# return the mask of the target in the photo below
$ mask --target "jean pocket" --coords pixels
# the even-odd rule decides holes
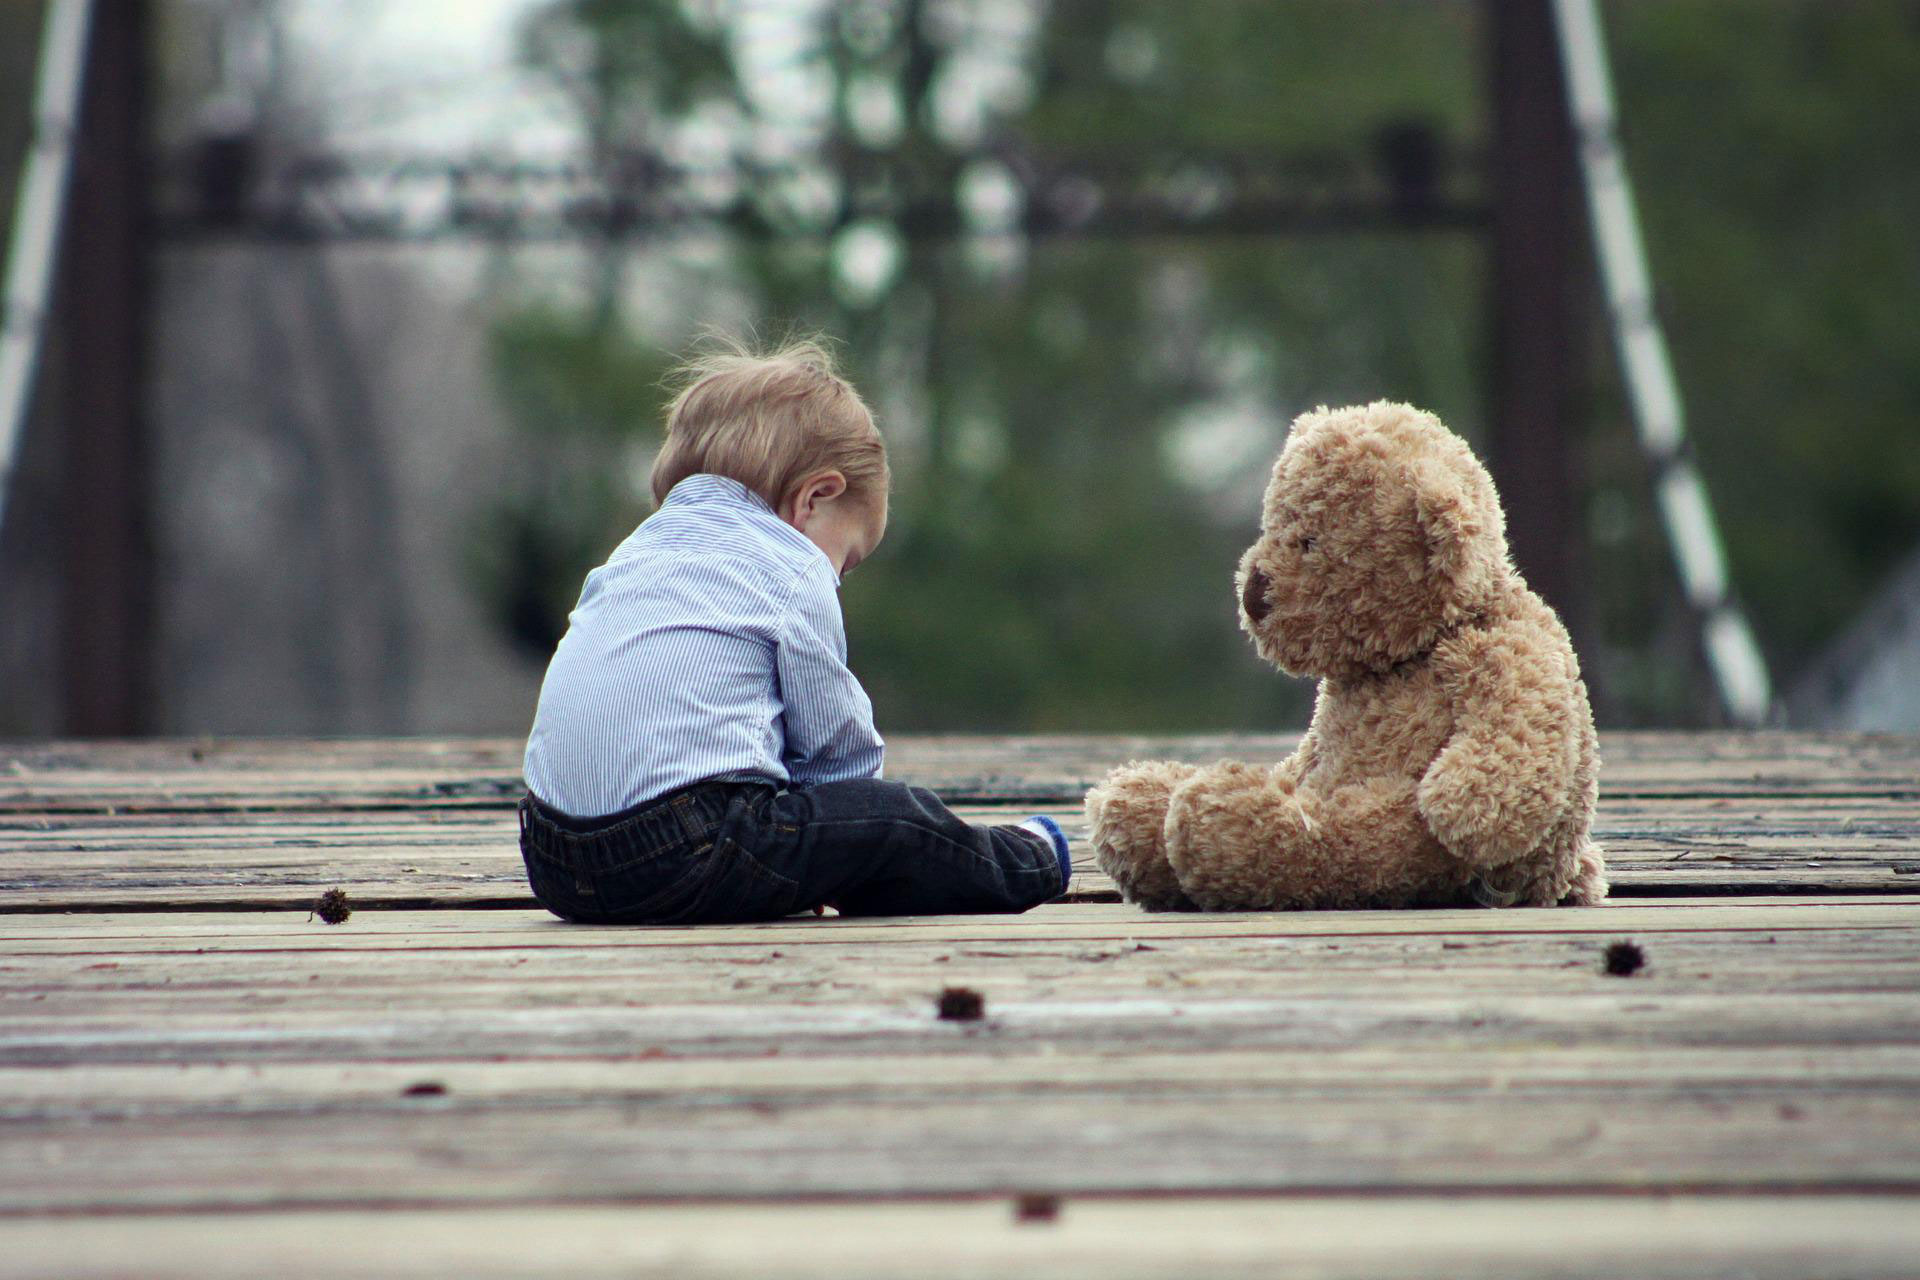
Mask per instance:
[[[608,870],[576,849],[551,850],[534,845],[522,847],[530,885],[536,900],[559,917],[582,923],[657,923],[675,915],[702,893],[717,866],[710,843],[690,849],[664,851],[645,859],[626,862]]]
[[[795,881],[772,870],[730,838],[722,837],[711,846],[699,871],[674,886],[672,892],[650,903],[649,922],[673,924],[740,923],[776,919],[794,912],[801,889]]]
[[[730,863],[722,890],[709,905],[712,919],[741,922],[778,919],[791,914],[801,907],[801,886],[797,881],[775,870],[760,858],[730,841],[722,841],[728,847]]]
[[[799,884],[766,866],[735,842],[725,837],[682,854],[661,858],[650,863],[592,877],[590,916],[579,917],[609,923],[676,925],[749,922],[781,918],[795,911],[800,892]]]
[[[622,923],[651,924],[697,923],[721,918],[735,895],[736,865],[740,857],[738,848],[725,840],[699,845],[691,850],[595,877],[595,891],[609,917]]]
[[[759,860],[724,830],[716,839],[690,847],[671,848],[639,860],[607,864],[601,856],[581,856],[583,849],[566,845],[554,848],[539,840],[523,840],[522,850],[534,898],[555,914],[574,922],[604,924],[682,924],[739,922],[774,919],[793,913],[799,905],[800,885]]]

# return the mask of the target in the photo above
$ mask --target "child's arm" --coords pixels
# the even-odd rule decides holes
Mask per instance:
[[[777,645],[776,671],[785,737],[783,757],[795,789],[833,781],[879,776],[883,765],[884,744],[874,726],[870,699],[847,665],[844,626],[832,579],[823,564],[820,574],[809,574],[797,589],[783,623]]]

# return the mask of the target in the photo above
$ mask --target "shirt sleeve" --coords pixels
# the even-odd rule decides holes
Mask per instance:
[[[830,574],[823,568],[807,573],[798,585],[780,629],[776,659],[784,735],[783,761],[796,790],[832,781],[879,776],[883,765],[884,743],[874,726],[870,699],[846,664],[847,649],[842,614]]]

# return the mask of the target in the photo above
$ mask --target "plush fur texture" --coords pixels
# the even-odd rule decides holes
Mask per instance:
[[[1097,857],[1128,899],[1150,910],[1591,904],[1608,891],[1601,851],[1588,837],[1597,793],[1597,738],[1576,657],[1559,618],[1523,582],[1509,561],[1501,509],[1491,479],[1465,444],[1431,415],[1396,403],[1306,413],[1296,421],[1265,494],[1261,534],[1238,566],[1239,619],[1261,656],[1288,672],[1320,679],[1312,724],[1295,754],[1277,765],[1134,762],[1115,770],[1085,798]]]

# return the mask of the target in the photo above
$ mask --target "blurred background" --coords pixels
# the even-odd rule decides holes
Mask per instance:
[[[17,303],[8,339],[42,338],[0,521],[0,735],[521,733],[581,577],[644,515],[665,369],[701,327],[833,335],[889,438],[898,478],[890,536],[843,587],[853,662],[886,730],[1270,730],[1304,725],[1312,689],[1259,664],[1236,629],[1231,574],[1290,418],[1313,405],[1394,397],[1433,409],[1479,448],[1504,488],[1517,560],[1573,629],[1603,726],[1712,725],[1740,717],[1713,669],[1718,623],[1750,624],[1768,684],[1754,721],[1920,731],[1920,4],[1907,0],[1603,0],[1599,10],[1652,288],[1645,306],[1610,310],[1580,177],[1614,135],[1574,126],[1547,0],[100,0],[79,53],[78,125],[45,324]],[[0,212],[12,210],[36,143],[46,6],[0,2]],[[1654,448],[1615,350],[1616,324],[1658,325],[1669,348],[1687,434]],[[1704,478],[1705,508],[1661,506],[1674,467]]]

